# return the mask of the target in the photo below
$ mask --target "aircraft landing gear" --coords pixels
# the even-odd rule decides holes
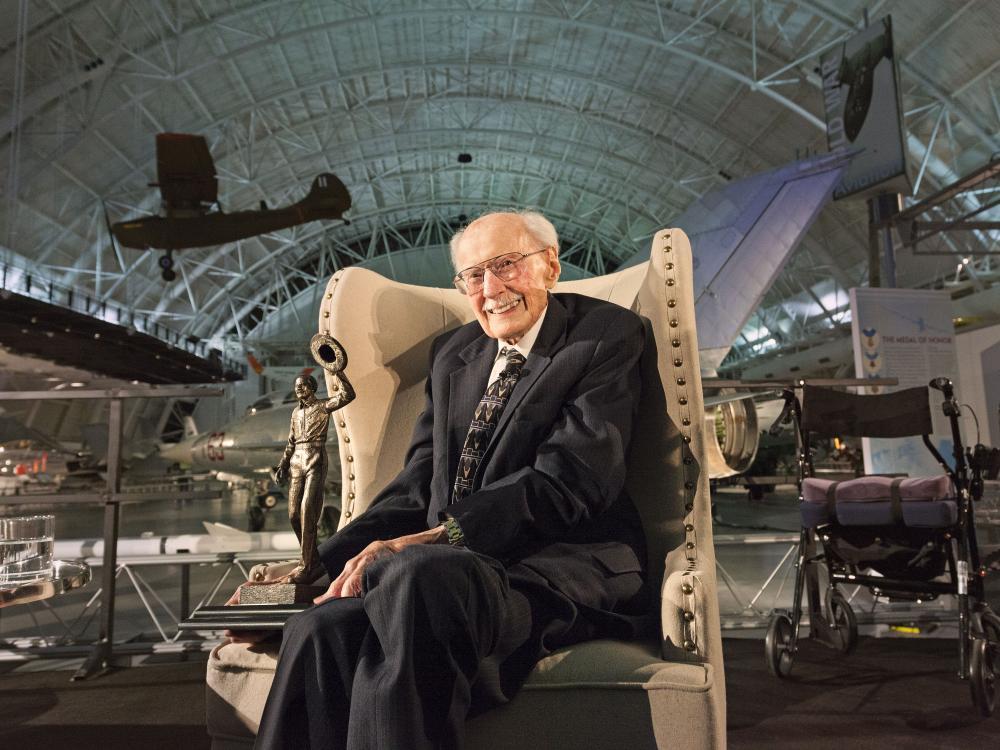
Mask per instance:
[[[248,508],[248,531],[253,532],[258,532],[262,530],[265,524],[265,513],[263,509],[257,505],[250,505]]]
[[[161,275],[163,280],[169,282],[176,279],[176,272],[173,270],[174,262],[171,251],[167,251],[165,255],[161,256],[158,260],[158,264],[161,269]]]
[[[256,495],[252,495],[248,505],[248,531],[257,532],[264,529],[267,513],[274,509],[284,498],[284,494],[278,489],[271,488]]]

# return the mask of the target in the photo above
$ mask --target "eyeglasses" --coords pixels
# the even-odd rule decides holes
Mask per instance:
[[[471,295],[480,291],[484,284],[487,269],[503,282],[511,281],[516,278],[520,271],[520,264],[527,257],[545,252],[551,248],[547,247],[540,250],[528,253],[513,252],[494,257],[479,264],[460,271],[453,279],[456,288],[465,295]]]

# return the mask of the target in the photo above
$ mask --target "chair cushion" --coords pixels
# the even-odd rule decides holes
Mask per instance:
[[[696,663],[664,662],[659,654],[660,643],[632,641],[595,640],[582,643],[555,652],[538,663],[525,684],[524,689],[549,689],[561,686],[599,686],[620,688],[637,687],[649,688],[657,683],[670,683],[687,690],[707,690],[709,686],[704,664]]]
[[[711,663],[661,661],[659,654],[660,644],[593,641],[562,650],[542,661],[513,701],[476,717],[467,724],[467,746],[479,750],[509,750],[513,748],[627,748],[631,750],[683,750],[724,746],[724,729],[716,723],[712,704],[720,695],[721,682],[717,684]]]
[[[596,640],[559,650],[537,663],[515,702],[527,716],[536,714],[529,706],[533,693],[564,693],[578,696],[575,700],[583,700],[589,695],[596,697],[603,691],[633,691],[638,702],[635,711],[645,715],[645,724],[649,724],[651,692],[681,693],[692,694],[690,700],[709,703],[713,689],[713,673],[710,665],[696,662],[667,662],[660,658],[660,642],[630,642]],[[209,733],[213,738],[231,740],[251,737],[256,734],[276,663],[277,643],[252,648],[239,644],[221,644],[211,651],[207,667],[207,721]],[[649,726],[649,740],[634,743],[636,747],[653,746],[651,739],[654,726]],[[599,712],[599,700],[593,709]],[[679,697],[667,700],[686,700]]]
[[[278,647],[276,643],[254,647],[226,642],[217,646],[210,653],[207,665],[206,686],[206,721],[209,734],[216,742],[245,740],[256,735],[266,699],[272,682]]]

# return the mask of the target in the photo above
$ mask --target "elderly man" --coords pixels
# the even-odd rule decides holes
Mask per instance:
[[[648,604],[644,580],[644,537],[638,516],[624,489],[624,467],[639,395],[639,362],[644,339],[640,318],[619,306],[578,295],[549,293],[560,275],[557,234],[549,221],[535,212],[485,214],[455,235],[451,243],[456,285],[467,297],[477,321],[442,335],[433,345],[424,411],[418,419],[402,472],[376,497],[369,509],[320,547],[320,557],[333,582],[312,608],[287,622],[274,681],[258,736],[257,748],[459,748],[467,715],[509,700],[540,657],[561,646],[600,636],[628,637],[644,620]]]

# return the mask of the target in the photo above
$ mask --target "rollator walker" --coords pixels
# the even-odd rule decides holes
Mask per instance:
[[[924,603],[946,593],[958,597],[959,678],[969,681],[974,704],[983,716],[992,716],[997,704],[997,674],[1000,663],[1000,620],[984,599],[985,568],[981,565],[975,531],[973,503],[982,497],[985,449],[979,444],[973,452],[964,448],[959,425],[960,409],[949,378],[936,378],[928,385],[943,394],[943,411],[950,424],[953,441],[953,465],[948,464],[930,440],[932,429],[928,387],[915,387],[888,394],[856,395],[804,384],[800,403],[794,389],[784,390],[785,407],[776,424],[791,421],[797,433],[801,523],[792,611],[775,610],[769,622],[764,645],[769,672],[782,679],[790,675],[798,645],[805,593],[809,610],[809,636],[846,655],[857,645],[857,618],[839,585],[866,586],[873,596]],[[840,482],[815,477],[810,441],[815,437],[843,436],[893,438],[919,435],[945,473],[929,477],[867,476]],[[826,569],[826,590],[821,590],[820,567]]]

